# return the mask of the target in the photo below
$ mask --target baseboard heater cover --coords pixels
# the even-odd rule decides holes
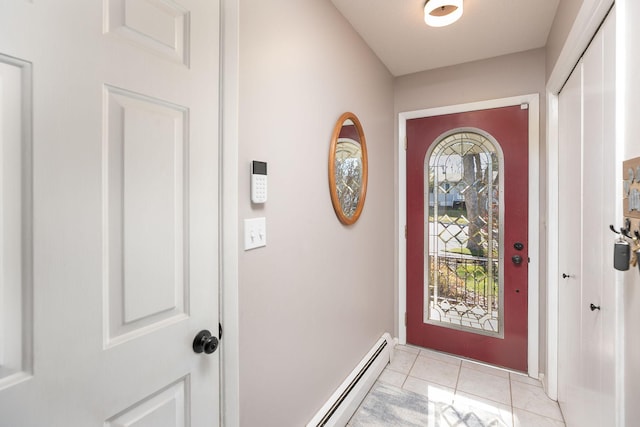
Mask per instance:
[[[366,395],[392,357],[392,351],[396,341],[386,332],[374,345],[367,354],[307,425],[306,427],[344,427],[355,412]]]

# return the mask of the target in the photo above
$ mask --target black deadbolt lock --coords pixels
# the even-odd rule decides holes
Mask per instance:
[[[523,250],[524,246],[523,243],[519,242],[517,242],[514,244],[514,248],[519,251],[522,250]]]

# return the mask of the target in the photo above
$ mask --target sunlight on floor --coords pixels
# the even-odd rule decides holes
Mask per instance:
[[[393,361],[384,370],[348,424],[351,427],[438,426],[561,427],[565,425],[557,403],[546,396],[539,381],[522,374],[466,360],[429,350],[408,346],[396,346]]]

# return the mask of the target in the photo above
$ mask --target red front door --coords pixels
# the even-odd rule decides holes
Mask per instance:
[[[521,371],[527,371],[528,185],[528,110],[515,106],[407,120],[407,343],[454,354]]]

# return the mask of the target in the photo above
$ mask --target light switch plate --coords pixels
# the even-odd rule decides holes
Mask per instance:
[[[249,219],[244,219],[244,251],[266,246],[266,218],[262,217]]]

